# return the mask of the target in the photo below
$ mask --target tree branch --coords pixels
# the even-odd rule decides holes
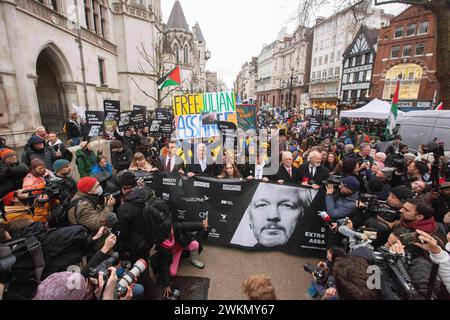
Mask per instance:
[[[146,91],[144,91],[133,77],[130,77],[137,87],[143,94],[152,99],[156,102],[158,103],[157,98],[156,100],[153,96],[149,95]]]

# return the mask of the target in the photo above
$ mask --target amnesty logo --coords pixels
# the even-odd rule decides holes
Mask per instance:
[[[210,183],[206,182],[194,181],[194,187],[210,188]]]
[[[232,185],[224,184],[223,186],[223,190],[230,191],[239,191],[240,193],[241,189],[241,186],[239,185]]]

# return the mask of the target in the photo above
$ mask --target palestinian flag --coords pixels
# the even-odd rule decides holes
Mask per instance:
[[[435,111],[444,110],[443,106],[444,108],[443,102],[440,102],[438,106],[436,107]]]
[[[181,84],[180,67],[178,66],[174,68],[174,69],[164,76],[157,81],[157,85],[159,90],[161,90],[166,87],[173,86],[178,86]]]
[[[400,80],[399,82],[398,80],[396,89],[393,98],[390,112],[389,117],[387,121],[386,133],[393,136],[393,132],[396,124],[396,121],[398,113],[399,90],[400,84]]]

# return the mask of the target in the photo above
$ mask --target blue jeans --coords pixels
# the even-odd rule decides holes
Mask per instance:
[[[79,137],[75,138],[72,138],[71,146],[78,146],[81,142],[81,138]]]

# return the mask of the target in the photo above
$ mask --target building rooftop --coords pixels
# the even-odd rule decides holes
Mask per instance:
[[[177,0],[174,4],[167,24],[166,29],[182,29],[188,31],[190,31],[189,26],[185,17],[183,10],[179,1]]]

